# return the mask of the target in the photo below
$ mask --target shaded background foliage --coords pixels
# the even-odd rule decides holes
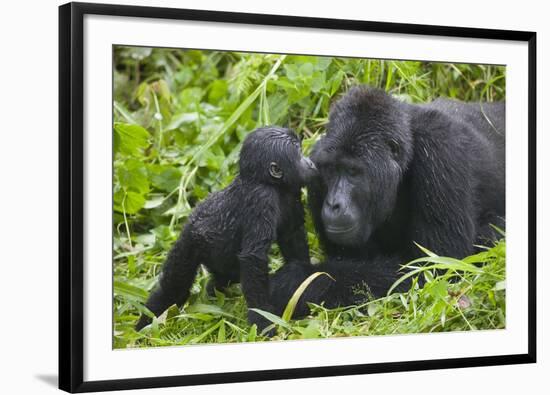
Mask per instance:
[[[295,129],[302,139],[306,154],[323,132],[331,103],[353,86],[361,83],[379,87],[408,102],[424,102],[443,96],[469,101],[493,101],[505,98],[505,67],[498,66],[345,58],[132,47],[115,47],[114,52],[114,115],[113,136],[114,146],[113,197],[115,347],[127,347],[212,342],[264,340],[246,321],[246,307],[238,287],[227,294],[217,294],[215,301],[204,294],[207,273],[201,269],[192,291],[193,295],[183,313],[174,307],[139,334],[132,327],[156,278],[165,257],[194,206],[211,192],[225,187],[235,177],[240,146],[247,133],[262,125],[277,124]],[[385,300],[383,308],[375,303],[368,305],[368,314],[357,308],[328,311],[320,307],[316,315],[300,322],[280,323],[280,338],[320,337],[383,333],[410,333],[425,331],[504,327],[504,292],[495,292],[495,283],[503,291],[505,245],[503,241],[481,259],[490,272],[499,277],[475,278],[482,290],[479,302],[487,312],[467,319],[457,302],[466,294],[443,280],[432,281],[437,290],[432,292],[430,285],[409,295],[414,305],[407,301],[407,296]],[[437,311],[427,314],[423,322],[400,311],[416,308],[416,301],[426,303],[427,307],[439,306]],[[323,258],[309,218],[307,218],[308,239],[314,262]],[[275,269],[282,263],[275,245],[270,256],[271,268]],[[446,325],[441,313],[452,316],[450,324]],[[444,302],[449,295],[455,298],[455,304]],[[469,295],[470,305],[477,296]],[[462,322],[454,327],[452,321]]]

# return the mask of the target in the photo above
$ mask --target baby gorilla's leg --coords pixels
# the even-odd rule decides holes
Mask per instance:
[[[146,303],[146,307],[157,317],[169,307],[175,303],[179,308],[184,304],[189,295],[189,291],[195,278],[198,267],[198,261],[192,252],[192,245],[185,234],[175,244],[171,250],[163,267],[158,284],[149,297]],[[151,322],[151,318],[143,314],[134,328],[139,330]]]
[[[215,290],[220,292],[224,292],[226,288],[240,281],[239,276],[239,272],[235,271],[234,273],[222,273],[212,272],[211,277],[208,282],[207,287],[207,294],[211,297],[215,297]]]

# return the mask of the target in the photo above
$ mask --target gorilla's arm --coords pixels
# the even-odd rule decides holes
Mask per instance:
[[[362,304],[370,299],[383,297],[399,276],[400,263],[404,263],[398,257],[382,256],[380,255],[366,262],[358,260],[341,260],[331,259],[319,265],[313,266],[306,263],[286,265],[270,276],[270,298],[276,314],[281,315],[291,297],[302,282],[315,272],[325,272],[333,278],[324,275],[318,276],[308,287],[302,295],[296,307],[294,318],[302,317],[308,314],[309,310],[307,303],[321,304],[329,308]],[[411,282],[407,279],[396,288],[396,292],[405,292],[410,286]]]

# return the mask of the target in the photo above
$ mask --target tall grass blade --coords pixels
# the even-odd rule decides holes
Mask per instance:
[[[316,272],[311,275],[305,280],[301,283],[292,296],[287,304],[283,313],[282,318],[285,322],[289,322],[294,312],[298,302],[300,298],[309,285],[318,277],[321,275],[325,275],[335,281],[333,277],[331,277],[328,273],[324,272]]]

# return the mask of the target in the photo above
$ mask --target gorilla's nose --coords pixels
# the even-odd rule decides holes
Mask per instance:
[[[348,195],[340,192],[328,195],[325,199],[321,213],[324,229],[327,236],[332,242],[342,245],[350,245],[356,237],[359,230],[359,218],[350,201]]]
[[[322,215],[323,221],[327,230],[340,231],[345,230],[351,226],[353,222],[353,218],[349,215],[347,215],[345,202],[340,199],[336,196],[337,197],[327,197],[325,200],[322,211]]]
[[[324,206],[323,211],[326,211],[327,216],[339,216],[341,212],[342,206],[342,202],[336,199],[327,199],[325,202]]]
[[[315,165],[311,159],[310,159],[306,157],[304,158],[308,167],[313,170],[317,170],[316,166]]]

